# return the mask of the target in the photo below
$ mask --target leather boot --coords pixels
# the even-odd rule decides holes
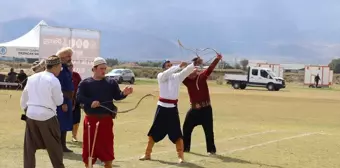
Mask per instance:
[[[61,132],[61,142],[63,150],[63,152],[73,152],[73,151],[67,148],[66,145],[66,138],[67,132]]]
[[[104,168],[112,168],[112,161],[108,161],[104,163]]]
[[[150,135],[148,138],[148,142],[146,150],[144,155],[142,157],[141,156],[139,160],[151,160],[151,157],[152,149],[155,143],[152,137]]]
[[[183,140],[184,139],[180,138],[176,141],[176,149],[179,161],[178,159],[178,163],[183,163],[184,161],[184,151],[183,153],[184,147]]]

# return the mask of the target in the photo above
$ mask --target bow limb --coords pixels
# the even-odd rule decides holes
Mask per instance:
[[[145,95],[139,100],[135,106],[135,107],[132,108],[127,110],[119,111],[118,109],[117,113],[126,113],[133,110],[137,108],[144,98],[145,99],[147,97],[151,96],[156,97],[152,94],[147,94]]]
[[[214,49],[212,48],[207,47],[209,48],[200,49],[200,53],[201,52],[208,50],[211,50],[215,52],[217,54],[221,54],[219,53]]]
[[[193,51],[191,52],[195,53],[196,56],[199,57],[197,50],[196,48],[196,50],[189,48],[184,47],[180,40],[178,38],[178,42],[179,46],[186,50]]]
[[[145,95],[139,100],[135,106],[135,107],[132,108],[127,110],[120,111],[118,110],[119,111],[114,111],[110,109],[103,105],[100,105],[100,107],[105,109],[111,112],[112,113],[116,114],[117,113],[126,113],[135,109],[136,109],[144,98],[151,96],[156,97],[152,94],[147,94]],[[107,102],[109,102],[108,100]]]

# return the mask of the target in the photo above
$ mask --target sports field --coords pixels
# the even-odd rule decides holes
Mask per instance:
[[[137,109],[128,113],[119,115],[115,122],[115,156],[114,167],[127,168],[168,168],[172,167],[213,168],[321,168],[340,168],[340,91],[324,89],[320,90],[304,88],[300,86],[292,86],[277,92],[270,92],[264,89],[250,88],[243,90],[235,90],[227,86],[216,85],[211,82],[210,87],[214,116],[215,141],[218,155],[213,157],[207,156],[205,148],[205,141],[202,127],[198,127],[194,130],[192,141],[192,153],[185,153],[186,162],[178,166],[175,145],[170,142],[167,137],[161,142],[155,145],[151,161],[139,161],[138,159],[144,152],[147,141],[147,133],[152,123],[155,111],[157,99],[150,97],[145,99]],[[19,105],[20,91],[1,91],[0,92],[0,168],[23,168],[23,144],[25,124],[20,119],[21,111]],[[133,95],[115,105],[122,110],[133,107],[142,96],[148,93],[158,94],[156,91],[158,86],[153,82],[137,81]],[[65,166],[69,168],[79,168],[84,166],[81,160],[81,143],[73,143],[69,142],[68,146],[76,153],[65,154],[64,159]],[[179,105],[181,123],[183,123],[185,114],[189,107],[189,103],[186,88],[182,86]],[[46,151],[36,151],[37,168],[48,168],[52,167]],[[82,140],[82,127],[81,125],[78,139]],[[71,133],[68,133],[68,140],[71,141]],[[94,167],[101,167],[100,162]]]

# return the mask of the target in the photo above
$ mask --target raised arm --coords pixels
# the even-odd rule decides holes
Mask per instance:
[[[28,97],[28,93],[27,89],[28,87],[28,83],[27,85],[24,89],[21,96],[20,103],[21,109],[23,110],[27,107]]]
[[[181,71],[177,73],[173,74],[175,78],[178,78],[180,82],[184,82],[182,81],[193,72],[194,68],[195,68],[194,63],[192,63],[187,66]]]
[[[167,80],[171,75],[180,69],[181,69],[178,64],[177,66],[173,66],[166,70],[166,71],[159,73],[157,77],[159,81],[163,82]]]
[[[86,86],[87,82],[88,81],[84,80],[80,82],[78,88],[76,96],[76,98],[79,103],[91,105],[94,100],[88,97],[86,97]]]
[[[52,86],[52,98],[56,105],[58,106],[62,105],[64,100],[62,91],[61,90],[61,86],[59,80],[55,79],[50,85]]]
[[[202,76],[203,75],[207,77],[211,74],[220,60],[221,59],[217,57],[217,58],[214,59],[214,60],[207,69],[202,72]]]
[[[121,100],[126,98],[128,96],[124,95],[124,94],[120,89],[118,83],[114,80],[110,80],[110,85],[111,83],[113,90],[113,94],[112,92],[113,96],[113,99],[116,100]]]

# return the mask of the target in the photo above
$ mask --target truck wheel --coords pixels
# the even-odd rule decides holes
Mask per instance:
[[[240,87],[240,83],[238,82],[236,82],[232,84],[233,88],[235,89],[239,89]]]
[[[269,91],[273,91],[274,89],[275,88],[273,83],[269,83],[267,86],[267,88]]]
[[[241,88],[242,90],[246,88],[246,84],[244,83],[243,82],[240,86],[240,90]]]

